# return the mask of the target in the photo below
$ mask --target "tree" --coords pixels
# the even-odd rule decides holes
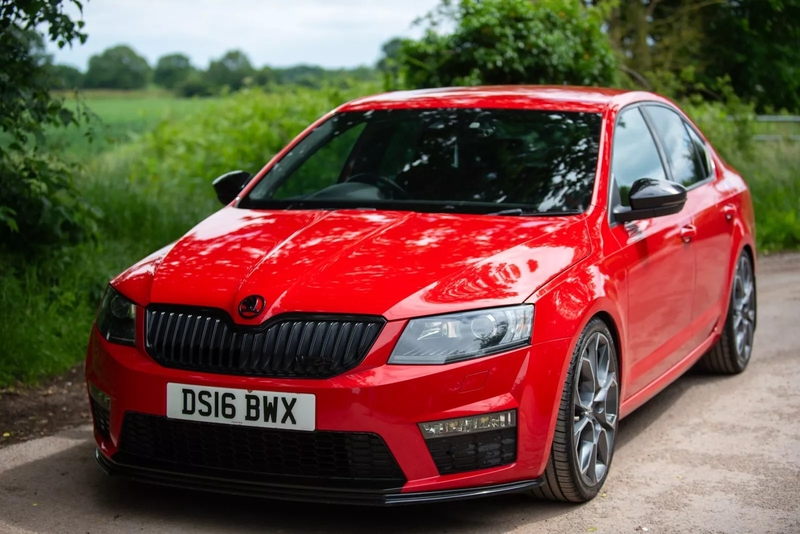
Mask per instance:
[[[401,55],[403,46],[403,38],[395,37],[384,43],[381,48],[381,57],[376,65],[376,69],[384,73],[395,71]]]
[[[473,0],[443,1],[439,9],[426,17],[428,28],[421,40],[403,40],[398,62],[405,85],[418,88],[457,85],[502,84],[554,84],[609,85],[615,82],[616,60],[608,37],[603,31],[603,11],[587,5],[581,0]],[[454,28],[451,34],[438,31],[443,25]]]
[[[205,74],[205,78],[211,86],[218,89],[226,86],[232,91],[237,91],[243,87],[248,78],[254,74],[254,70],[246,54],[239,50],[233,50],[228,52],[219,59],[210,62],[209,68]]]
[[[403,38],[395,37],[384,43],[381,48],[381,57],[374,67],[384,76],[384,83],[388,89],[396,89],[398,86],[398,79],[400,72],[400,64],[403,47]]]
[[[718,81],[727,78],[736,94],[758,104],[759,109],[778,108],[800,110],[800,47],[796,46],[800,39],[800,0],[619,0],[609,4],[606,0],[589,0],[601,6],[610,5],[607,28],[614,47],[625,61],[622,67],[634,85],[668,92],[677,97],[696,94],[719,97],[726,91],[720,87],[729,83]]]
[[[151,69],[146,60],[129,47],[125,45],[119,45],[105,50],[102,54],[92,56],[89,61],[89,67],[85,77],[84,84],[86,88],[133,89],[140,89],[146,87],[151,75]]]
[[[320,88],[323,84],[328,73],[323,67],[312,65],[301,65],[285,68],[280,70],[280,79],[283,84],[292,85],[297,85],[315,89]]]
[[[94,220],[93,211],[80,199],[72,179],[71,167],[52,155],[43,153],[44,128],[70,125],[77,122],[76,112],[64,106],[63,100],[53,97],[50,93],[47,56],[43,54],[44,38],[36,33],[38,28],[46,29],[47,39],[62,48],[76,41],[83,43],[87,37],[81,30],[84,22],[72,20],[65,12],[64,4],[83,8],[77,0],[30,0],[24,1],[0,0],[0,57],[2,61],[0,72],[0,130],[6,139],[0,144],[0,242],[5,247],[32,248],[37,245],[64,239],[77,238],[91,231]]]
[[[174,88],[177,95],[187,98],[210,96],[212,93],[212,88],[209,86],[207,81],[196,71],[189,74],[187,78],[177,83]]]
[[[706,78],[714,79],[726,75],[730,77],[732,86],[738,95],[751,99],[763,110],[768,108],[800,111],[800,0],[739,0],[725,2],[708,9],[708,16],[704,18],[704,51],[709,59],[703,73]]]
[[[80,89],[83,85],[84,74],[79,69],[70,65],[60,64],[50,66],[48,70],[51,80],[51,88],[65,90]]]
[[[156,84],[169,89],[173,89],[181,82],[185,81],[195,70],[187,56],[179,53],[162,56],[158,61],[154,71],[153,80]]]
[[[277,75],[274,69],[268,66],[265,66],[260,69],[254,72],[253,77],[254,84],[258,86],[267,86],[274,83],[278,81]]]

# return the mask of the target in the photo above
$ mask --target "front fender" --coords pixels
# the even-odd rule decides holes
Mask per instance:
[[[543,389],[536,394],[539,416],[548,420],[542,422],[547,429],[544,459],[548,458],[556,424],[563,391],[571,360],[580,336],[587,324],[596,316],[601,316],[607,323],[616,342],[620,373],[625,374],[624,348],[626,337],[623,322],[622,308],[619,304],[618,289],[611,274],[605,271],[596,263],[584,261],[563,273],[529,299],[535,306],[533,334],[534,346],[548,349],[533,352],[539,360],[535,370],[549,374],[545,385],[539,376],[536,377],[536,386]],[[621,393],[624,399],[625,383],[620,380]]]

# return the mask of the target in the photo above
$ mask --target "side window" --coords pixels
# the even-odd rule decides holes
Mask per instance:
[[[696,182],[704,180],[707,176],[699,160],[692,140],[682,118],[677,113],[663,106],[647,106],[647,113],[651,116],[656,130],[661,140],[672,170],[673,180],[685,186],[689,186]]]
[[[619,189],[621,205],[629,206],[628,194],[631,186],[635,181],[641,178],[665,179],[665,172],[654,140],[638,107],[621,112],[615,129],[611,171]]]
[[[711,169],[710,158],[705,145],[701,138],[697,135],[693,129],[687,125],[686,127],[694,146],[704,178],[708,177],[711,173]]]
[[[337,137],[319,149],[298,167],[294,172],[292,179],[285,182],[278,188],[272,196],[273,199],[284,199],[306,195],[337,183],[345,164],[364,128],[366,123],[362,123],[342,132],[336,132]]]

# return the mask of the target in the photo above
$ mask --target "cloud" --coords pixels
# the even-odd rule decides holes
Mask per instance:
[[[419,29],[412,28],[412,22],[435,7],[439,0],[228,0],[92,0],[85,3],[83,16],[89,37],[85,45],[53,51],[57,62],[69,63],[84,69],[90,56],[116,44],[128,44],[153,63],[162,55],[173,52],[183,52],[190,56],[197,66],[205,67],[210,59],[218,57],[228,50],[238,48],[243,50],[255,65],[285,66],[302,63],[334,67],[350,67],[373,63],[378,59],[381,44],[394,36],[419,34]]]

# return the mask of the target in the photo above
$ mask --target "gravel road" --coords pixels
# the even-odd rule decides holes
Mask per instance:
[[[274,502],[156,488],[108,478],[95,466],[89,426],[84,426],[0,450],[0,533],[112,533],[122,532],[175,533],[240,532],[244,533],[477,532],[605,533],[646,532],[800,533],[800,285],[800,255],[769,257],[758,264],[759,325],[752,362],[744,375],[721,378],[692,372],[683,377],[621,423],[614,464],[603,494],[587,505],[577,506],[535,502],[521,495],[407,508],[373,509]]]

